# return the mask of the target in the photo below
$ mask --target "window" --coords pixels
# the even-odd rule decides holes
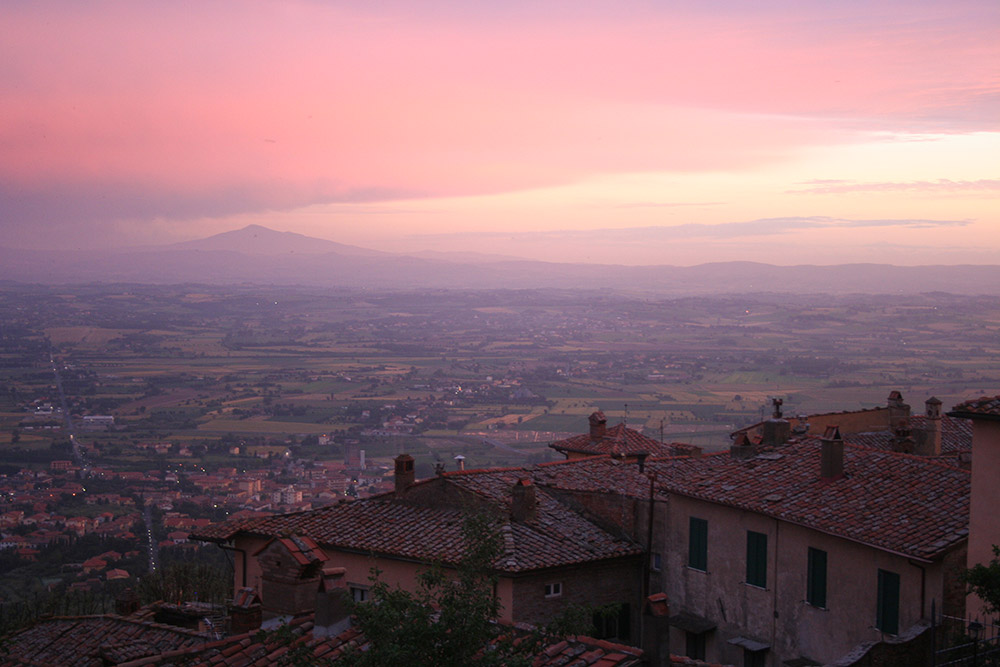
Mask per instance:
[[[685,631],[686,641],[686,646],[685,655],[690,658],[698,660],[704,660],[706,651],[706,633],[697,633],[689,631]]]
[[[745,583],[762,588],[766,588],[767,578],[767,535],[762,533],[747,530],[746,582]]]
[[[544,589],[544,593],[546,598],[557,597],[562,594],[561,583],[551,583],[545,584]]]
[[[628,603],[606,605],[593,613],[594,638],[630,641],[630,607]]]
[[[745,648],[744,647],[743,657],[744,655],[743,663],[744,667],[766,667],[766,650],[759,650],[755,651]]]
[[[707,571],[707,520],[691,517],[689,523],[689,556],[688,565],[690,568],[702,571]]]
[[[900,581],[898,573],[878,569],[877,609],[876,627],[884,633],[893,634],[898,634],[899,614],[899,603]]]
[[[363,602],[367,600],[369,591],[367,587],[351,586],[350,589],[351,596],[354,602]]]
[[[827,552],[809,546],[807,558],[807,582],[806,601],[813,606],[826,609]]]

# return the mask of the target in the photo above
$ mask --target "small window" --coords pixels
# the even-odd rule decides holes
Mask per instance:
[[[608,605],[595,611],[593,615],[594,638],[630,641],[630,605],[626,603]]]
[[[562,593],[561,583],[557,582],[558,583],[549,583],[544,586],[545,597],[549,598],[554,597],[559,597]]]
[[[651,553],[650,569],[655,572],[660,572],[662,569],[662,558],[660,553]]]
[[[690,658],[698,660],[705,660],[706,654],[706,633],[698,633],[685,631],[685,655]]]
[[[688,565],[690,568],[702,571],[707,571],[707,520],[691,517],[689,521],[689,554]]]
[[[767,534],[747,530],[746,579],[746,583],[761,588],[766,588],[767,580]]]
[[[807,583],[806,600],[810,605],[821,608],[826,608],[827,553],[825,551],[809,547],[807,557]]]
[[[354,602],[363,602],[367,601],[369,589],[365,587],[355,586],[351,586],[350,589],[351,596]]]
[[[766,650],[753,651],[749,649],[744,648],[743,663],[744,667],[766,667]]]
[[[900,576],[894,572],[878,569],[877,609],[876,628],[887,634],[898,634],[899,614]]]

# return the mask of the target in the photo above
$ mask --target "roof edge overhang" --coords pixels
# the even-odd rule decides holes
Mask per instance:
[[[974,420],[1000,421],[1000,415],[996,415],[987,413],[969,411],[959,410],[955,410],[944,413],[950,417]]]
[[[893,549],[817,527],[798,521],[734,504],[717,501],[691,494],[671,490],[669,493],[699,501],[706,502],[766,516],[772,519],[824,534],[833,537],[872,548],[880,551],[926,564],[931,564],[962,541],[967,541],[967,536],[953,542],[935,552],[929,556],[916,555]]]

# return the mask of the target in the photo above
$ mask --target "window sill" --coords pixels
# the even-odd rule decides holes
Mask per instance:
[[[706,568],[706,570],[699,569],[689,565],[686,565],[685,568],[690,571],[697,572],[703,574],[709,574],[709,572]]]

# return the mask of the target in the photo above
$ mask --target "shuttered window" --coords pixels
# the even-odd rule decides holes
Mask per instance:
[[[807,586],[806,599],[808,603],[816,607],[826,608],[827,578],[827,552],[810,547],[808,551],[807,564]]]
[[[877,612],[876,627],[883,632],[890,634],[898,634],[899,616],[900,576],[896,573],[879,569],[878,574]]]
[[[688,566],[695,569],[707,572],[707,520],[691,517],[689,523],[689,555]]]
[[[767,535],[762,533],[747,530],[746,582],[746,583],[766,589],[767,577]]]

